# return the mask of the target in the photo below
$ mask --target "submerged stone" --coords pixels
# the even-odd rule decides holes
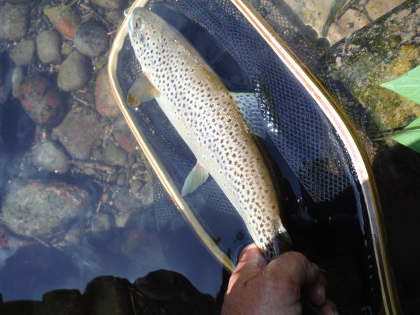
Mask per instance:
[[[41,62],[46,64],[51,63],[58,64],[61,60],[60,47],[61,41],[60,37],[56,31],[52,30],[47,30],[38,34],[36,41],[37,50],[38,56]]]
[[[92,110],[86,108],[82,110],[74,109],[68,113],[62,123],[54,129],[53,134],[56,136],[73,158],[80,159],[87,159],[90,155],[92,149],[95,142],[103,136],[105,127],[97,113]]]
[[[0,7],[0,39],[14,40],[18,40],[22,38],[26,34],[28,27],[27,18],[28,8],[24,5],[15,5],[7,3],[4,6]]]
[[[77,187],[59,181],[51,182],[47,182],[40,180],[34,180],[22,181],[16,180],[9,185],[9,191],[4,200],[0,217],[7,226],[14,232],[18,234],[31,237],[46,238],[53,233],[65,232],[69,223],[84,216],[89,207],[90,197],[87,192]]]

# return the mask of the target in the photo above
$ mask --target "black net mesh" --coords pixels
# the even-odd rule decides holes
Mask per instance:
[[[179,30],[194,46],[231,91],[253,92],[259,101],[256,107],[249,110],[250,116],[247,122],[253,130],[257,130],[263,147],[272,162],[278,186],[289,212],[286,219],[296,247],[327,269],[333,277],[332,286],[337,289],[343,281],[348,285],[345,290],[336,292],[336,297],[342,314],[377,314],[380,301],[369,229],[358,182],[353,173],[352,163],[337,133],[311,97],[230,1],[153,0],[149,4],[150,8]],[[194,194],[185,198],[208,232],[228,254],[237,254],[242,246],[250,241],[243,224],[231,205],[214,181],[208,181]],[[195,163],[195,158],[156,104],[143,104],[137,111],[138,122],[149,141],[179,188]],[[293,39],[294,49],[300,50],[303,61],[314,69],[318,60],[313,50],[320,46],[305,37],[305,31],[283,3],[275,1],[253,1],[254,5],[284,39]],[[123,90],[127,93],[140,70],[128,40],[120,56],[119,77]],[[159,188],[155,200],[167,198]],[[171,212],[161,208],[163,221]],[[229,229],[219,221],[229,222]]]

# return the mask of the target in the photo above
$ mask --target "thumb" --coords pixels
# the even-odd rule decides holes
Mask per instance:
[[[246,281],[251,278],[258,274],[261,270],[267,263],[261,251],[255,244],[251,244],[244,249],[241,254],[237,265],[230,278],[227,293],[229,293],[234,286]]]

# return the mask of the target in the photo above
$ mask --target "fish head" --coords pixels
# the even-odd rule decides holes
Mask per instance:
[[[160,47],[165,47],[167,39],[165,35],[167,26],[165,22],[157,15],[148,9],[139,7],[134,10],[132,14],[128,18],[128,31],[131,42],[137,57],[142,66],[143,67],[147,60],[156,54],[155,48]]]

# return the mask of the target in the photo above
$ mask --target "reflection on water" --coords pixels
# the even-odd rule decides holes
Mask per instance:
[[[200,291],[216,297],[223,286],[223,271],[166,196],[135,144],[116,107],[103,70],[107,55],[94,47],[107,47],[122,16],[121,1],[64,2],[59,5],[54,1],[0,1],[0,150],[0,291],[4,301],[41,298],[46,291],[62,288],[83,289],[94,277],[109,274],[132,281],[158,268],[180,272]],[[299,56],[328,84],[367,134],[400,126],[419,113],[416,106],[376,87],[379,78],[400,74],[418,61],[418,32],[413,25],[419,9],[417,1],[370,1],[360,7],[351,1],[322,1],[322,6],[310,0],[304,8],[296,0],[281,1],[254,1],[268,21],[283,31],[282,35]],[[264,139],[262,146],[268,155],[288,212],[288,225],[297,247],[328,271],[335,297],[343,314],[353,314],[377,308],[378,298],[372,251],[363,210],[357,200],[358,185],[334,193],[334,201],[313,198],[322,187],[322,194],[330,194],[329,188],[300,180],[306,176],[339,180],[343,175],[331,156],[299,156],[282,151],[272,135]],[[404,220],[416,228],[409,212],[416,198],[413,190],[418,158],[400,148],[382,143],[373,145],[365,140],[379,176],[379,188],[383,193],[388,228],[393,232],[390,244],[394,250],[393,257],[405,267],[395,269],[403,289],[403,304],[408,310],[416,298],[411,276],[418,259],[410,254],[418,250],[404,230],[392,223],[402,220],[395,212],[396,206],[408,208]],[[255,77],[248,77],[245,70],[254,66],[239,61],[231,51],[237,43],[223,43],[220,32],[209,35],[209,31],[193,22],[194,14],[179,14],[157,1],[156,10],[189,39],[232,91],[249,91],[255,88]],[[250,240],[239,218],[213,181],[209,181],[187,199],[200,221],[222,249],[235,260],[240,251]],[[169,169],[179,188],[195,160],[168,124],[155,103],[149,102],[140,108],[136,116],[148,137],[162,142],[152,142],[166,165],[178,165]],[[297,144],[305,139],[305,123],[301,133],[288,130],[288,111],[273,114],[270,101],[277,95],[264,92],[272,85],[268,84],[257,90],[268,97],[262,101],[268,122],[282,122],[277,130],[290,143]],[[128,47],[123,52],[119,75],[127,91],[138,70]],[[403,184],[404,190],[388,196],[387,192],[394,191],[396,178],[401,182],[401,174],[411,174]],[[123,280],[119,293],[133,288]],[[261,64],[269,65],[268,55],[260,54]],[[85,27],[85,22],[95,20],[95,27]],[[208,22],[216,29],[220,26],[215,19]],[[229,35],[239,36],[236,28]],[[388,96],[394,99],[383,105]],[[215,0],[210,9],[218,8]],[[175,150],[170,143],[179,143]]]

